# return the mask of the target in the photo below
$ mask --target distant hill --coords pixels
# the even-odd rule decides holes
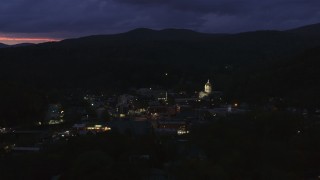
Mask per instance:
[[[2,43],[1,43],[0,44],[0,48],[4,48],[10,46]]]
[[[21,43],[19,44],[12,45],[9,47],[20,47],[29,46],[36,45],[32,43]]]
[[[15,47],[21,47],[34,45],[36,44],[30,43],[22,43],[13,45],[9,45],[1,43],[0,44],[0,48]]]
[[[95,41],[99,42],[104,41],[155,41],[175,41],[182,40],[180,41],[199,40],[203,40],[208,38],[217,37],[223,36],[228,34],[214,34],[200,33],[195,31],[184,29],[173,29],[155,30],[144,28],[138,28],[124,33],[109,35],[96,35],[74,39],[69,39],[62,41],[62,43],[71,42],[76,40],[79,41],[91,42]]]
[[[314,24],[301,27],[289,30],[286,32],[289,32],[298,34],[311,37],[318,37],[319,39],[320,35],[320,23],[316,24]]]
[[[208,34],[182,29],[176,29],[154,30],[141,28],[124,33],[109,35],[98,35],[41,44],[23,47],[0,49],[0,72],[2,77],[11,81],[22,82],[32,86],[51,87],[83,87],[88,88],[97,87],[103,87],[107,84],[112,87],[146,86],[152,84],[165,84],[169,86],[181,86],[189,80],[195,82],[199,79],[206,79],[210,77],[216,77],[220,74],[255,70],[281,60],[291,58],[303,52],[307,49],[320,46],[320,42],[318,38],[304,36],[297,33],[282,31],[260,31],[235,34]],[[222,90],[229,88],[227,81],[220,80]],[[166,79],[162,78],[165,71],[173,75]]]
[[[110,35],[99,35],[91,36],[75,39],[68,39],[60,42],[41,44],[37,48],[56,51],[59,49],[68,49],[69,53],[66,56],[70,56],[74,53],[83,54],[80,59],[84,60],[86,56],[91,56],[91,62],[98,59],[119,60],[126,60],[153,63],[189,64],[202,66],[201,63],[208,63],[212,65],[239,64],[244,64],[260,63],[272,59],[297,54],[307,48],[313,47],[319,44],[319,40],[317,39],[300,36],[292,33],[277,31],[260,31],[235,34],[212,34],[200,33],[188,30],[180,29],[167,29],[158,31],[147,29],[138,29],[125,33]]]

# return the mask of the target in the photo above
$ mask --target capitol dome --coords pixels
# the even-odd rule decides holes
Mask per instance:
[[[211,94],[212,90],[212,86],[209,80],[208,80],[206,84],[205,85],[205,93],[210,94]]]

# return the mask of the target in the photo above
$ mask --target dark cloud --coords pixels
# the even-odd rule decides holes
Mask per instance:
[[[206,32],[234,32],[247,31],[261,29],[285,29],[312,23],[320,22],[320,0],[270,0],[266,1],[248,0],[2,0],[0,6],[0,34],[29,34],[29,36],[35,36],[42,35],[61,38],[87,35],[91,34],[114,33],[126,31],[134,28],[143,27],[158,29],[169,28],[186,28]]]
[[[158,5],[165,6],[178,10],[185,11],[197,12],[202,13],[206,13],[213,12],[222,14],[229,13],[244,13],[246,9],[245,5],[246,5],[245,1],[225,0],[171,0],[122,0],[118,0],[119,2],[123,2],[128,3],[134,5],[143,5],[150,6],[148,5],[160,6]]]

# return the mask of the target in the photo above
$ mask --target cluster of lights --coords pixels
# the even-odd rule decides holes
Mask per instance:
[[[180,135],[189,134],[189,132],[190,131],[181,129],[177,131],[177,134]]]
[[[109,127],[104,127],[101,125],[93,125],[95,126],[88,127],[85,129],[90,130],[105,131],[109,131],[112,129]]]
[[[7,133],[12,129],[9,128],[0,128],[0,133]]]
[[[62,119],[58,120],[51,120],[47,123],[50,125],[60,124],[64,122],[64,120]],[[39,125],[41,125],[41,122],[39,122]]]

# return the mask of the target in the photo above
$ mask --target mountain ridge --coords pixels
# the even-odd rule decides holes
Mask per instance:
[[[207,73],[199,76],[209,76],[226,71],[225,67],[232,67],[233,71],[241,71],[267,65],[273,62],[293,57],[301,53],[307,49],[320,46],[320,39],[311,37],[307,37],[285,31],[257,31],[234,34],[211,34],[201,33],[189,30],[179,29],[171,29],[155,30],[143,28],[139,28],[125,33],[110,35],[96,35],[39,44],[31,46],[0,49],[0,70],[2,77],[6,77],[10,79],[28,83],[29,82],[37,84],[69,84],[76,83],[76,86],[86,86],[89,84],[99,84],[99,81],[113,81],[108,77],[116,77],[115,84],[125,81],[124,77],[131,76],[130,73],[136,74],[136,77],[129,82],[146,83],[150,82],[142,79],[148,74],[151,83],[152,78],[157,79],[159,74],[163,71],[175,71],[183,73],[204,72]],[[45,79],[53,79],[50,83]],[[135,71],[139,69],[145,69],[142,71]]]
[[[296,28],[288,30],[287,31],[287,32],[294,33],[306,36],[313,37],[311,36],[316,37],[320,37],[320,23],[314,23],[316,24],[312,24],[304,26],[303,26]]]
[[[0,43],[0,48],[16,47],[24,47],[28,46],[37,45],[33,43],[21,43],[12,45],[8,45],[6,44]]]
[[[313,37],[320,37],[320,23],[312,24],[290,29],[282,31],[276,30],[262,30],[250,31],[235,33],[208,33],[200,32],[188,29],[170,28],[163,29],[157,30],[149,28],[137,28],[126,32],[111,34],[100,34],[84,36],[76,38],[67,38],[57,42],[56,43],[69,41],[82,39],[95,38],[104,38],[108,40],[115,40],[115,38],[122,38],[122,40],[128,39],[131,40],[194,40],[198,38],[202,39],[209,38],[213,38],[225,36],[234,36],[253,33],[270,32],[279,32],[290,33],[298,35]],[[31,43],[22,43],[14,45],[9,45],[0,43],[0,48],[7,47],[18,47],[23,46],[34,45]],[[53,43],[51,42],[47,42],[38,44],[42,44]]]
[[[0,43],[0,48],[5,48],[10,46],[2,43]]]
[[[259,33],[267,32],[284,33],[292,33],[298,35],[302,35],[304,36],[312,32],[311,36],[317,35],[315,36],[320,37],[320,23],[314,23],[316,24],[307,25],[299,27],[281,31],[282,30],[262,30],[250,31],[235,33],[208,33],[200,32],[188,29],[173,28],[169,28],[157,30],[149,28],[138,28],[125,32],[113,34],[101,34],[85,36],[77,38],[68,38],[61,41],[59,42],[63,42],[65,41],[78,39],[109,37],[117,37],[117,38],[122,36],[127,37],[131,35],[138,36],[138,37],[160,35],[160,37],[169,36],[164,40],[183,40],[183,38],[190,39],[197,37],[198,39],[199,37],[206,38],[210,38],[226,36],[234,36],[246,34]],[[159,38],[151,39],[153,38],[147,40],[159,40]],[[173,37],[173,35],[175,35],[178,37]],[[145,40],[143,39],[137,39],[140,40]],[[192,37],[190,37],[186,36],[188,35]]]

